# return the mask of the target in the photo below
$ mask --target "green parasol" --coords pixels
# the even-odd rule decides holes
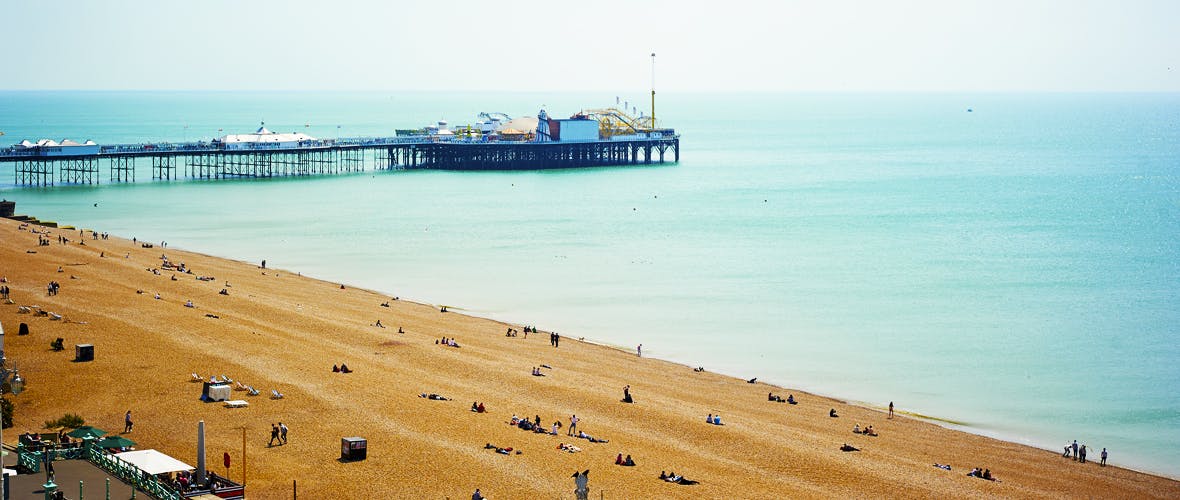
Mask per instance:
[[[80,438],[97,438],[106,435],[107,431],[91,426],[81,426],[68,433],[69,437]]]
[[[124,437],[115,435],[111,435],[97,441],[96,445],[101,448],[126,448],[134,446],[136,443],[133,441]]]

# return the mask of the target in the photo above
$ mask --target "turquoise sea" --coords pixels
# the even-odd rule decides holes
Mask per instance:
[[[682,134],[679,165],[531,172],[398,171],[297,179],[156,182],[142,163],[135,184],[95,186],[15,187],[11,164],[0,164],[0,197],[16,200],[19,213],[190,249],[290,270],[606,343],[707,369],[882,406],[893,400],[901,409],[961,422],[968,430],[1058,451],[1071,440],[1111,451],[1111,462],[1180,478],[1180,198],[1180,94],[659,94],[657,116]],[[44,138],[122,142],[194,140],[266,127],[323,137],[388,135],[442,119],[471,124],[480,110],[533,115],[543,105],[555,116],[615,103],[615,94],[0,92],[0,145]]]

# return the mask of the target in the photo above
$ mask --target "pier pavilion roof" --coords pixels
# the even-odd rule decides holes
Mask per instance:
[[[253,133],[247,134],[229,134],[224,136],[220,139],[224,144],[247,143],[291,143],[303,141],[315,141],[317,139],[306,134],[297,132],[287,133],[278,133],[270,131],[264,127],[261,127]]]

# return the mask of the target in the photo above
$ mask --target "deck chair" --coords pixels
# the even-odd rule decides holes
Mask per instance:
[[[271,399],[280,399],[284,398],[284,395],[276,390],[272,389],[271,394]]]
[[[252,396],[256,396],[260,394],[260,391],[259,391],[251,386],[247,386],[248,390],[248,395]]]
[[[194,372],[192,373],[191,374],[191,381],[194,382],[203,382],[203,378],[198,374]]]
[[[235,384],[234,390],[241,391],[243,391],[248,390],[247,386],[246,386],[239,381],[238,380]]]

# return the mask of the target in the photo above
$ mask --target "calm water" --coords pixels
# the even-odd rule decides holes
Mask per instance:
[[[894,400],[903,409],[963,422],[973,431],[1057,450],[1070,440],[1109,450],[1115,463],[1180,477],[1180,237],[1180,94],[884,95],[666,95],[656,113],[683,134],[680,165],[539,172],[385,172],[298,180],[153,182],[144,163],[137,184],[15,189],[10,164],[0,168],[0,196],[17,200],[19,213],[248,261],[256,261],[496,318],[527,323],[630,348],[641,342],[650,355],[880,406]],[[251,130],[262,120],[274,131],[300,130],[319,137],[381,135],[443,119],[463,125],[481,110],[531,115],[543,104],[557,116],[614,102],[614,95],[299,93],[0,93],[0,127],[3,144],[46,137],[117,142],[192,140]]]

